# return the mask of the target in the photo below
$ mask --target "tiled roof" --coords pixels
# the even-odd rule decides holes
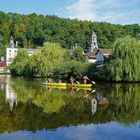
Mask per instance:
[[[112,49],[97,49],[99,50],[95,49],[92,53],[88,53],[89,58],[96,59],[96,56],[99,51],[103,54],[103,56],[107,58],[112,55]]]
[[[6,66],[6,62],[4,61],[0,61],[0,67],[5,67]]]
[[[111,55],[112,53],[112,49],[99,49],[103,54],[104,55]]]

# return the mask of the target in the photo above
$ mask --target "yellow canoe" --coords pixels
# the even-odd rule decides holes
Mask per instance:
[[[62,87],[66,87],[66,83],[47,83],[47,82],[42,84],[49,86]]]
[[[90,84],[67,84],[68,87],[72,87],[83,88],[90,88],[94,85]]]
[[[50,86],[63,87],[70,87],[83,88],[90,88],[94,85],[92,84],[73,84],[59,83],[42,83],[45,85]]]

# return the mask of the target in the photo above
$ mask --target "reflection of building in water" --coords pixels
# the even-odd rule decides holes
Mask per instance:
[[[102,94],[98,92],[97,94],[96,92],[96,96],[94,93],[94,96],[90,96],[86,99],[88,99],[88,103],[87,101],[89,108],[90,106],[90,109],[92,113],[93,116],[97,111],[97,105],[100,104],[100,105],[104,104],[108,104],[109,102],[107,98],[102,95]]]
[[[93,116],[96,112],[97,110],[97,100],[98,99],[94,98],[92,99],[91,100],[91,110]]]
[[[4,75],[0,75],[0,88],[1,90],[5,90],[5,82],[6,76]]]
[[[0,84],[0,89],[3,90],[5,89],[5,84]]]
[[[12,86],[12,84],[10,80],[10,76],[7,76],[6,83],[6,102],[8,102],[10,107],[10,109],[12,112],[14,105],[17,105],[17,99],[16,101],[17,97],[16,94],[13,89]]]

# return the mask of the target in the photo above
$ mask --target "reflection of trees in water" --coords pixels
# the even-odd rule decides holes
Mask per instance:
[[[105,123],[111,121],[116,121],[121,122],[124,124],[128,124],[136,122],[140,119],[140,93],[139,95],[140,89],[139,84],[126,84],[124,85],[120,84],[98,85],[97,86],[97,92],[103,95],[102,96],[107,98],[109,100],[109,104],[98,104],[98,108],[93,117],[91,114],[91,110],[87,106],[85,101],[88,100],[83,97],[81,90],[74,94],[69,94],[69,91],[65,90],[56,90],[52,89],[51,91],[46,90],[46,88],[41,86],[36,85],[32,82],[28,82],[23,80],[18,80],[14,79],[15,84],[12,86],[14,90],[17,94],[17,98],[18,104],[13,110],[13,112],[9,112],[7,103],[5,105],[4,94],[0,94],[0,112],[2,112],[0,115],[0,123],[2,127],[0,128],[0,132],[8,131],[9,132],[26,129],[35,131],[36,130],[45,128],[48,129],[53,129],[61,126],[76,125],[83,123],[85,124],[94,123]],[[90,94],[90,101],[96,97],[96,94]]]
[[[125,124],[129,124],[137,121],[140,120],[140,84],[109,84],[109,88],[107,84],[106,86],[106,90],[104,92],[106,96],[109,100],[110,103],[107,109],[105,114],[113,120],[116,120],[121,122]]]
[[[31,86],[30,84],[28,85],[23,82],[25,81],[19,81],[19,79],[16,79],[16,81],[14,85],[13,84],[13,88],[17,93],[17,98],[18,102],[26,103],[30,100],[32,103],[41,108],[42,108],[45,113],[54,113],[52,112],[58,113],[61,109],[62,108],[68,104],[68,105],[74,101],[72,100],[79,100],[83,98],[81,93],[79,93],[83,91],[79,91],[75,93],[77,94],[70,95],[68,90],[64,90],[58,89],[47,90],[46,86],[39,85],[35,86],[32,84]],[[79,107],[78,105],[75,109],[77,110]]]

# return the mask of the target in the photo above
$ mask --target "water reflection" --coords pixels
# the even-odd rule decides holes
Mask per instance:
[[[96,87],[92,90],[74,89],[76,88],[63,89],[49,88],[41,84],[43,80],[41,79],[32,79],[32,80],[20,78],[16,78],[4,77],[0,76],[0,133],[9,132],[15,132],[21,130],[25,130],[36,131],[42,129],[48,130],[56,129],[60,127],[75,126],[82,124],[84,125],[95,124],[100,124],[104,125],[108,122],[117,122],[121,125],[129,127],[136,123],[138,127],[138,123],[140,120],[140,84],[100,84],[96,84]]]
[[[14,104],[16,107],[17,103],[17,95],[13,88],[12,87],[12,83],[10,79],[10,76],[6,76],[5,79],[6,77],[5,81],[6,83],[5,87],[6,85],[5,89],[6,95],[6,101],[9,105],[11,112],[13,110]]]

